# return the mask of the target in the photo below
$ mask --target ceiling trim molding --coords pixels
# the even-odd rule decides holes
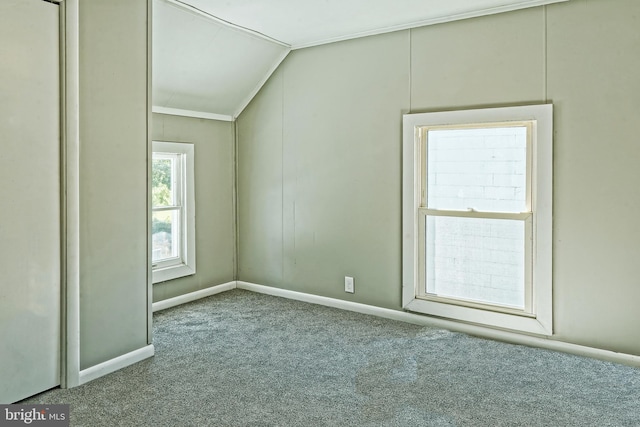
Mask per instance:
[[[392,32],[397,31],[449,22],[508,12],[528,8],[542,6],[555,3],[565,2],[571,0],[526,0],[517,3],[503,6],[488,8],[480,10],[417,21],[414,22],[354,33],[346,35],[317,40],[305,43],[291,45],[292,50],[301,49],[326,44]]]
[[[241,26],[225,20],[193,6],[181,0],[163,0],[166,2],[174,5],[188,11],[204,17],[232,29],[239,31],[257,38],[265,40],[282,46],[290,49],[291,45],[249,28]]]
[[[248,105],[280,65],[288,55],[292,49],[289,48],[281,54],[277,59],[269,70],[267,74],[263,77],[240,105],[240,107],[233,116],[234,120],[238,118],[242,112]]]
[[[155,113],[186,117],[199,118],[230,122],[234,121],[234,117],[229,115],[225,115],[206,112],[189,110],[166,107],[158,106],[154,105],[152,108],[152,112]]]

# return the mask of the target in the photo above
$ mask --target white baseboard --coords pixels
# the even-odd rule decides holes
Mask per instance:
[[[283,289],[240,281],[233,281],[226,283],[158,302],[153,304],[154,312],[227,291],[235,288],[336,308],[413,324],[440,328],[464,333],[484,338],[567,353],[607,361],[640,367],[640,356],[621,353],[559,341],[553,339],[527,335],[475,325],[385,308]]]
[[[154,354],[154,345],[148,345],[137,350],[133,351],[91,367],[80,371],[79,376],[79,385],[81,385],[103,376],[121,369],[153,356]]]
[[[435,327],[464,333],[475,336],[522,345],[563,352],[596,359],[640,367],[640,356],[614,352],[545,338],[532,336],[475,325],[456,322],[449,320],[362,304],[277,288],[240,281],[237,281],[237,288],[250,291],[307,302],[384,318],[425,326]]]
[[[155,312],[190,302],[236,288],[236,282],[232,281],[224,284],[214,286],[182,295],[157,302],[152,304],[152,310]]]

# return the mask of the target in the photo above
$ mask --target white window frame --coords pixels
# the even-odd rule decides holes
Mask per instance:
[[[152,141],[152,153],[178,154],[179,163],[176,172],[178,174],[176,194],[181,211],[179,229],[180,240],[177,259],[152,264],[152,280],[153,284],[196,274],[195,215],[194,159],[194,144],[160,141]],[[151,207],[152,213],[155,208]]]
[[[553,128],[552,123],[553,109],[551,104],[429,113],[409,114],[403,115],[403,267],[402,292],[403,308],[409,311],[500,328],[542,335],[553,335],[552,302],[552,175],[553,165],[552,148]],[[425,208],[422,189],[425,184],[423,177],[425,128],[491,126],[514,124],[531,121],[527,153],[531,174],[528,178],[531,187],[528,202],[531,208],[531,215],[526,221],[527,234],[533,238],[528,265],[530,266],[531,287],[527,290],[528,300],[523,311],[505,309],[501,310],[481,304],[475,304],[436,298],[424,298],[420,278],[424,274],[419,259],[424,263],[424,250],[420,244],[421,221],[426,213],[433,215],[438,213]],[[442,211],[441,214],[465,217],[488,217],[473,212]],[[509,214],[494,217],[508,219]]]

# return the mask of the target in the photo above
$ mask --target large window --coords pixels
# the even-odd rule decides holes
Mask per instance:
[[[152,175],[152,260],[153,282],[155,283],[177,278],[195,273],[195,225],[193,165],[194,144],[153,141]]]
[[[404,115],[404,133],[403,302],[406,309],[429,314],[504,328],[543,334],[552,334],[551,279],[551,237],[552,107],[548,105]]]

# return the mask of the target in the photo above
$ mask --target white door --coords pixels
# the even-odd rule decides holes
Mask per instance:
[[[58,385],[60,378],[60,245],[60,117],[59,6],[40,0],[0,0],[0,403],[11,403]]]

